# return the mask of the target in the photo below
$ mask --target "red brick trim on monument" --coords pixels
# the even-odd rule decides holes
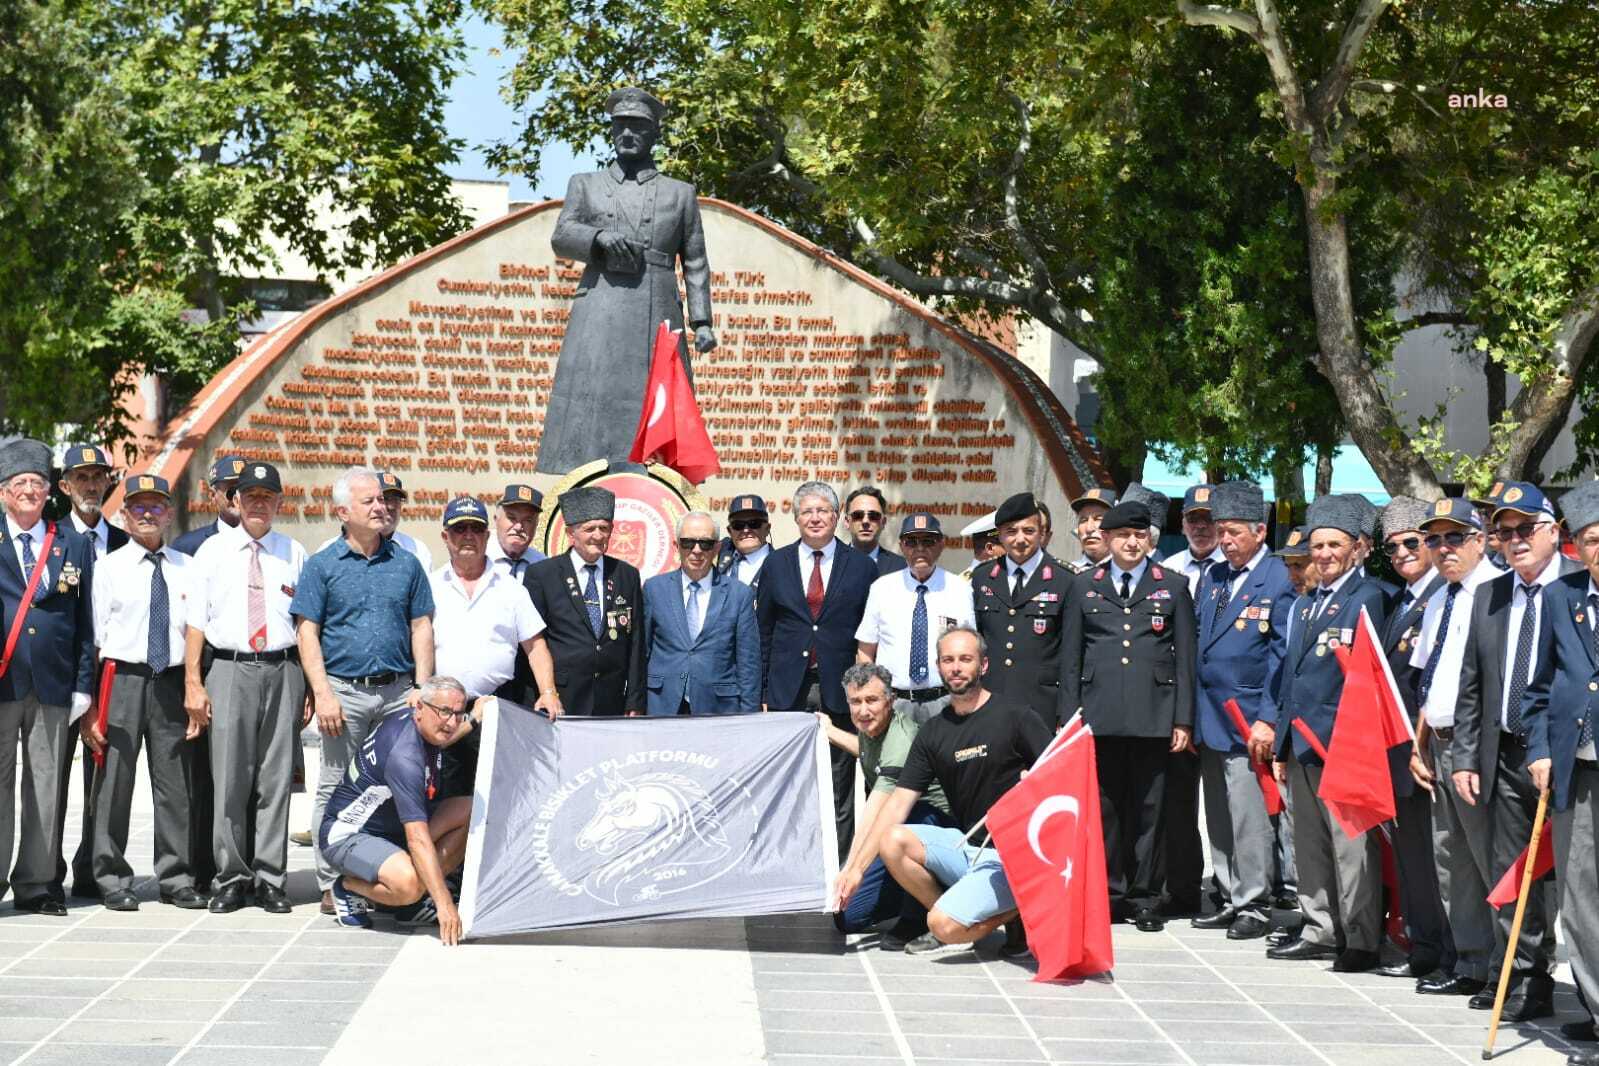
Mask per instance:
[[[287,324],[254,340],[173,419],[161,446],[147,465],[135,467],[129,472],[162,475],[177,489],[200,442],[205,439],[274,364],[324,319],[433,260],[541,212],[559,209],[563,201],[552,200],[518,209],[408,259],[309,310]],[[1015,357],[955,327],[886,282],[755,213],[714,198],[701,197],[702,205],[750,223],[902,307],[977,358],[1005,383],[1040,442],[1069,499],[1085,488],[1085,474],[1104,485],[1112,484],[1100,458],[1045,383]],[[120,485],[106,501],[105,510],[113,514],[120,506]]]

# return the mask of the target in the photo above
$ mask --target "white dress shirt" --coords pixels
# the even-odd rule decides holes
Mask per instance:
[[[147,557],[150,551],[131,538],[127,544],[109,554],[95,567],[92,584],[95,643],[102,658],[148,665],[151,587],[154,564]],[[163,557],[162,574],[168,591],[169,668],[183,665],[193,559],[164,545],[158,552]]]
[[[1015,574],[1018,569],[1023,573],[1022,583],[1024,587],[1030,581],[1042,563],[1044,551],[1040,548],[1035,551],[1031,557],[1022,563],[1017,564],[1007,555],[1001,556],[1005,568],[1003,572],[1007,591],[1015,586]]]
[[[759,573],[766,558],[772,551],[771,543],[763,543],[754,551],[746,555],[739,552],[739,558],[733,569],[735,575],[740,582],[746,585],[752,584]],[[808,572],[805,577],[808,581]]]
[[[925,595],[928,627],[927,678],[914,684],[910,676],[911,636],[919,583],[908,568],[877,578],[871,585],[862,619],[855,635],[857,641],[877,645],[875,661],[891,672],[894,687],[899,689],[934,688],[942,684],[937,668],[936,642],[945,631],[956,626],[975,627],[973,593],[969,583],[936,566],[925,583],[928,591]]]
[[[801,541],[797,543],[797,560],[800,573],[802,590],[808,591],[812,573],[816,565],[815,555],[816,549]],[[830,575],[838,542],[831,537],[822,548],[821,570],[824,595],[830,584]]]
[[[203,631],[208,643],[217,648],[237,652],[251,652],[248,629],[248,581],[251,539],[242,523],[238,526],[222,526],[194,555],[193,580],[190,591],[188,625]],[[288,609],[307,558],[304,548],[296,541],[273,529],[261,539],[260,564],[262,569],[267,625],[266,651],[279,651],[295,645],[294,621]]]
[[[527,567],[546,558],[543,553],[529,546],[518,559],[514,560],[508,555],[500,544],[497,536],[490,536],[486,553],[492,565],[508,574],[512,573],[513,563],[518,562],[525,564],[520,569],[520,573],[512,574],[518,581],[525,577]]]
[[[1329,585],[1318,585],[1317,587],[1321,592],[1320,600],[1315,603],[1315,609],[1309,620],[1313,621],[1321,615],[1330,601],[1344,586],[1357,577],[1360,572],[1358,567],[1347,571]]]
[[[1228,593],[1229,599],[1236,594],[1241,585],[1267,555],[1267,547],[1263,542],[1255,554],[1229,583]],[[1212,561],[1206,559],[1205,566],[1211,566],[1216,565]],[[1220,562],[1228,563],[1224,554]]]
[[[604,597],[605,559],[603,555],[598,558],[591,564],[587,563],[575,548],[568,551],[569,560],[574,569],[580,594],[586,589],[587,575],[585,568],[592,564],[595,568],[596,589],[600,592],[602,603]]]
[[[469,698],[492,694],[513,676],[517,656],[522,655],[520,644],[542,633],[546,627],[525,586],[500,567],[488,566],[469,596],[464,582],[449,564],[428,575],[435,606],[434,620],[436,672],[460,680]]]
[[[83,535],[90,538],[94,548],[96,564],[104,559],[107,553],[109,538],[109,527],[104,517],[100,517],[96,526],[90,527],[82,522],[75,510],[70,512],[70,521],[74,530]]]
[[[1443,640],[1439,658],[1422,710],[1429,725],[1435,729],[1452,728],[1455,722],[1463,658],[1468,639],[1476,591],[1482,585],[1503,573],[1483,558],[1475,568],[1462,578],[1460,591],[1456,593],[1447,633],[1440,635],[1439,629],[1448,594],[1448,583],[1441,585],[1427,602],[1422,618],[1421,629],[1410,657],[1410,666],[1423,672],[1433,650]],[[1412,585],[1411,591],[1418,594],[1420,589]]]
[[[1183,573],[1187,579],[1191,598],[1196,596],[1198,585],[1204,573],[1216,563],[1225,561],[1225,556],[1218,544],[1212,550],[1209,555],[1201,559],[1195,559],[1191,549],[1185,549],[1168,557],[1163,564],[1168,568]]]
[[[1512,571],[1509,579],[1513,582],[1511,605],[1508,621],[1503,678],[1504,690],[1501,694],[1499,720],[1502,729],[1508,726],[1508,706],[1520,629],[1527,599],[1521,590],[1522,578]],[[1530,680],[1537,667],[1539,639],[1544,618],[1543,597],[1540,591],[1538,609],[1535,615],[1531,650],[1526,681]],[[1561,554],[1557,551],[1533,582],[1543,590],[1560,576]]]
[[[12,550],[17,560],[19,571],[27,581],[28,574],[23,558],[23,544],[20,538],[22,533],[28,533],[30,537],[30,548],[36,562],[41,559],[41,550],[46,532],[46,525],[42,518],[30,528],[20,527],[8,513],[5,520]],[[45,577],[41,575],[40,582],[45,581]]]

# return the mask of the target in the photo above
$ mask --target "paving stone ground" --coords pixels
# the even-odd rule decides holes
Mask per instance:
[[[1176,921],[1159,935],[1115,927],[1115,979],[1048,985],[1032,982],[1032,966],[999,960],[997,936],[969,954],[930,961],[879,951],[874,935],[841,939],[824,915],[664,923],[519,937],[445,950],[430,933],[341,931],[319,915],[310,849],[290,847],[292,915],[272,916],[253,908],[222,917],[154,903],[147,794],[141,780],[130,844],[144,907],[130,915],[76,902],[65,920],[19,915],[0,902],[0,1063],[141,1066],[308,1066],[315,1063],[663,1063],[843,1066],[847,1063],[1004,1063],[1409,1066],[1479,1062],[1488,1017],[1458,1001],[1416,996],[1409,982],[1368,975],[1334,975],[1326,963],[1268,963],[1260,941],[1237,943]],[[1570,1050],[1557,1026],[1580,1015],[1563,966],[1555,1019],[1501,1030],[1496,1059],[1522,1066],[1561,1063]],[[293,827],[305,824],[298,797]],[[66,847],[75,847],[75,810]]]

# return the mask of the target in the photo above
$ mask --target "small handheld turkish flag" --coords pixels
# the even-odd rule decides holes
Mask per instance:
[[[1491,891],[1487,898],[1489,905],[1498,908],[1518,901],[1522,877],[1527,864],[1528,848],[1524,848]],[[1533,873],[1534,880],[1539,880],[1554,869],[1554,853],[1552,835],[1552,821],[1546,821],[1542,829],[1537,857],[1534,864]]]
[[[719,462],[705,426],[679,353],[679,334],[664,320],[658,329],[639,422],[629,459],[639,463],[655,459],[674,469],[697,486],[721,471]]]
[[[1088,976],[1109,971],[1113,964],[1109,901],[1093,734],[1086,725],[1069,725],[1023,779],[989,808],[987,825],[1026,926],[1029,946],[1038,962],[1036,981]]]
[[[1405,794],[1411,779],[1408,770],[1414,736],[1406,709],[1371,619],[1363,606],[1359,616],[1352,650],[1337,650],[1344,672],[1344,683],[1329,743],[1318,794],[1346,834],[1354,838],[1396,816],[1396,796]]]

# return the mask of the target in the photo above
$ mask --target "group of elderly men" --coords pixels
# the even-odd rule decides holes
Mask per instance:
[[[445,876],[461,861],[461,806],[427,833],[396,815],[385,847],[361,845],[383,818],[355,787],[364,763],[402,765],[427,795],[407,815],[472,792],[476,755],[469,704],[494,694],[550,714],[680,715],[815,710],[833,741],[841,929],[898,917],[883,946],[938,951],[1006,926],[1008,951],[1026,946],[993,852],[965,837],[1061,726],[1080,713],[1096,735],[1112,914],[1153,932],[1172,914],[1199,912],[1203,891],[1197,810],[1203,791],[1217,909],[1192,920],[1238,940],[1264,936],[1296,885],[1302,925],[1270,936],[1271,959],[1330,959],[1339,971],[1377,969],[1384,928],[1379,834],[1350,838],[1316,794],[1343,686],[1337,653],[1368,615],[1418,726],[1412,780],[1389,827],[1410,954],[1381,972],[1416,978],[1418,992],[1492,1002],[1487,980],[1506,950],[1514,952],[1513,1019],[1551,1012],[1554,922],[1563,904],[1579,988],[1599,957],[1592,715],[1599,707],[1599,483],[1572,489],[1562,506],[1583,566],[1564,557],[1554,504],[1532,484],[1501,483],[1488,501],[1395,499],[1380,513],[1360,498],[1324,496],[1273,553],[1261,490],[1243,481],[1190,488],[1180,508],[1188,550],[1158,558],[1164,497],[1092,487],[1071,503],[1081,557],[1066,563],[1050,555],[1051,514],[1030,492],[1003,501],[963,575],[939,566],[946,535],[933,513],[904,515],[896,555],[880,543],[888,512],[880,491],[802,484],[790,501],[800,539],[774,549],[765,498],[735,496],[726,519],[690,512],[676,530],[680,569],[648,579],[608,554],[615,500],[604,488],[575,488],[558,501],[571,550],[547,560],[529,545],[544,501],[530,485],[507,485],[495,507],[461,496],[443,511],[447,562],[430,573],[421,545],[396,528],[406,496],[394,475],[352,468],[332,490],[343,533],[313,554],[273,527],[283,486],[273,466],[224,455],[210,470],[218,521],[166,544],[174,505],[162,478],[137,474],[124,485],[123,530],[99,516],[111,472],[98,448],[73,446],[62,465],[71,521],[44,522],[53,458],[43,444],[19,440],[0,449],[0,600],[7,643],[0,683],[0,843],[10,856],[18,743],[22,751],[22,834],[10,883],[18,909],[64,914],[62,831],[73,746],[82,738],[88,802],[72,890],[118,910],[138,907],[125,854],[136,758],[143,747],[154,794],[159,898],[175,906],[284,911],[288,808],[301,726],[317,718],[322,765],[313,824],[324,910],[361,925],[359,897],[458,930]],[[1553,789],[1557,872],[1534,895],[1516,945],[1485,896],[1527,844],[1538,794]],[[1265,762],[1286,786],[1291,820],[1268,817],[1254,766]],[[855,834],[854,774],[860,765],[872,797]],[[1366,572],[1370,553],[1380,549],[1403,588]],[[421,741],[380,728],[409,709]],[[1566,1035],[1592,1037],[1591,1019]]]

